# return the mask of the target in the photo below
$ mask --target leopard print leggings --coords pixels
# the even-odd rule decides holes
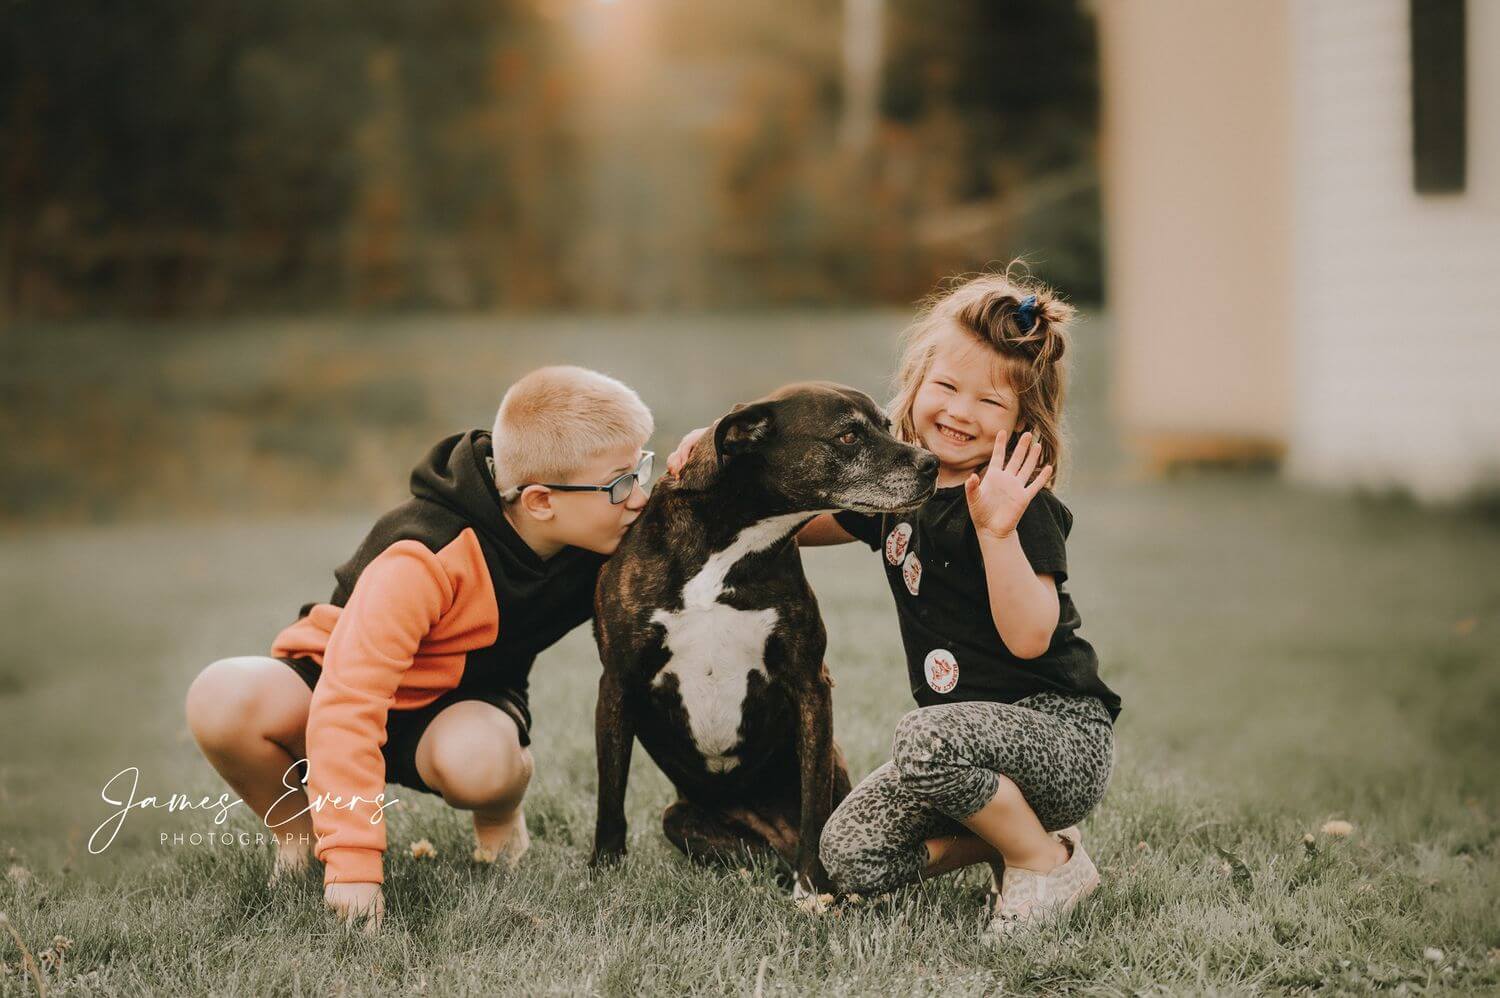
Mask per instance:
[[[831,815],[821,835],[820,854],[827,871],[841,890],[875,895],[919,880],[927,862],[926,839],[970,833],[958,822],[976,812],[997,794],[1000,772],[1014,781],[1047,830],[1060,830],[1081,821],[1101,799],[1110,776],[1113,747],[1111,718],[1101,701],[1091,696],[1041,693],[1010,704],[973,701],[913,709],[899,722],[892,743],[892,759],[865,778]]]

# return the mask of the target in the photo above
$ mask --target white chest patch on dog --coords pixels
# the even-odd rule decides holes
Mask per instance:
[[[660,686],[668,674],[674,675],[693,739],[711,772],[725,772],[740,764],[734,753],[740,742],[739,731],[751,672],[766,674],[764,659],[766,643],[779,616],[774,609],[742,610],[718,602],[726,591],[725,580],[732,566],[750,554],[761,551],[784,539],[794,526],[813,514],[801,513],[768,518],[743,529],[726,548],[711,555],[700,570],[683,588],[683,608],[677,611],[657,610],[650,619],[665,629],[664,643],[671,656],[667,666],[652,679],[653,686]]]

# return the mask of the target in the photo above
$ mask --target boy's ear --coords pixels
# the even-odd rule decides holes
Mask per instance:
[[[747,405],[737,405],[731,412],[720,419],[715,430],[715,445],[717,454],[721,462],[727,458],[758,450],[774,433],[775,429],[773,408],[769,402],[760,402]]]
[[[556,513],[551,504],[551,490],[542,485],[530,485],[524,488],[517,500],[525,513],[538,520],[545,521],[553,519]]]

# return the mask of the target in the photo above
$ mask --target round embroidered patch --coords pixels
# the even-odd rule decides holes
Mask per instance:
[[[941,648],[930,651],[924,661],[924,673],[929,687],[937,693],[945,694],[950,692],[957,686],[959,671],[956,659],[950,651]]]
[[[922,564],[915,552],[909,552],[902,567],[902,573],[905,584],[909,592],[914,596],[918,595],[922,571]]]
[[[901,564],[908,548],[912,532],[911,524],[903,522],[896,526],[886,538],[885,547],[885,555],[891,565],[896,566]]]

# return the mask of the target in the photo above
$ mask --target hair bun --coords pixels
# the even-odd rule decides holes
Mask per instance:
[[[997,303],[997,326],[1006,346],[1018,352],[1035,364],[1054,362],[1060,357],[1064,348],[1062,326],[1071,310],[1068,306],[1032,291],[1018,298],[1012,295],[1002,295]]]
[[[994,348],[1024,360],[1034,368],[1045,367],[1060,360],[1066,348],[1066,329],[1075,309],[1042,283],[995,274],[969,279],[933,306],[934,312],[944,312]]]

